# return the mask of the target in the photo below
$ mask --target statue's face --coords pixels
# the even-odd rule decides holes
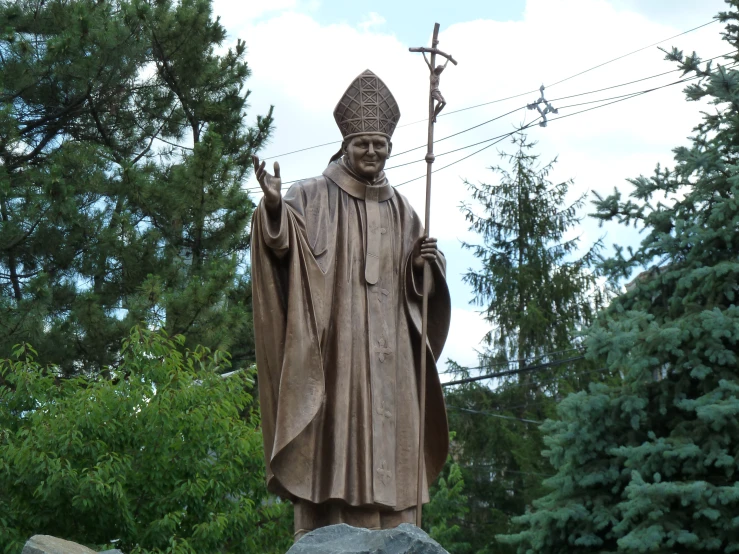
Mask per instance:
[[[352,138],[344,147],[344,152],[348,162],[352,169],[360,176],[369,179],[374,179],[384,167],[385,163],[391,152],[392,145],[384,135],[376,134],[364,134]]]

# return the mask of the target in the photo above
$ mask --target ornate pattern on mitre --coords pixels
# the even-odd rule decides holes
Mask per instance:
[[[400,118],[400,112],[396,101],[389,89],[382,80],[369,70],[365,70],[350,85],[338,103],[334,111],[334,117],[344,139],[360,134],[371,133],[385,134],[390,139]]]

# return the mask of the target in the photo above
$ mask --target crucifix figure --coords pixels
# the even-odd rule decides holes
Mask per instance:
[[[432,116],[430,123],[435,123],[438,115],[446,105],[446,102],[440,91],[440,76],[450,61],[457,66],[457,61],[450,55],[443,52],[437,48],[439,41],[438,42],[439,23],[435,25],[431,48],[424,47],[412,48],[408,50],[412,52],[421,52],[428,67],[430,72],[430,97],[432,102],[436,100],[436,104],[433,109]],[[435,65],[435,59],[437,55],[447,59],[443,65]],[[430,60],[425,56],[428,52],[431,58]]]
[[[443,65],[438,65],[434,68],[426,57],[426,52],[423,52],[423,56],[430,71],[430,93],[432,98],[437,102],[433,114],[433,121],[435,122],[438,115],[443,109],[445,107],[446,103],[442,94],[439,88],[440,82],[440,76],[446,67],[449,61],[448,57]]]

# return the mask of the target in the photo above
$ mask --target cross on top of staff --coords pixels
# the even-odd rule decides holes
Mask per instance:
[[[438,42],[438,34],[440,26],[439,22],[435,24],[432,41],[432,48],[424,47],[413,47],[409,48],[409,52],[415,52],[428,53],[432,54],[439,55],[446,58],[450,61],[455,65],[459,63],[453,59],[452,55],[445,53],[437,48]]]

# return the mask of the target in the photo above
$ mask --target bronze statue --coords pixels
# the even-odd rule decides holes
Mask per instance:
[[[259,388],[268,488],[294,504],[296,539],[311,529],[342,522],[365,528],[387,528],[415,522],[419,441],[419,382],[426,381],[422,501],[428,503],[428,486],[442,469],[448,450],[448,431],[444,401],[435,363],[442,350],[449,329],[450,303],[445,277],[445,261],[432,238],[425,238],[423,224],[406,199],[388,184],[383,168],[393,146],[390,140],[400,115],[397,103],[384,83],[368,69],[353,81],[333,112],[343,137],[342,147],[321,176],[296,183],[282,197],[279,165],[275,163],[273,176],[254,158],[255,174],[265,194],[252,219],[252,275]],[[420,379],[422,284],[425,265],[430,268],[426,378]]]

